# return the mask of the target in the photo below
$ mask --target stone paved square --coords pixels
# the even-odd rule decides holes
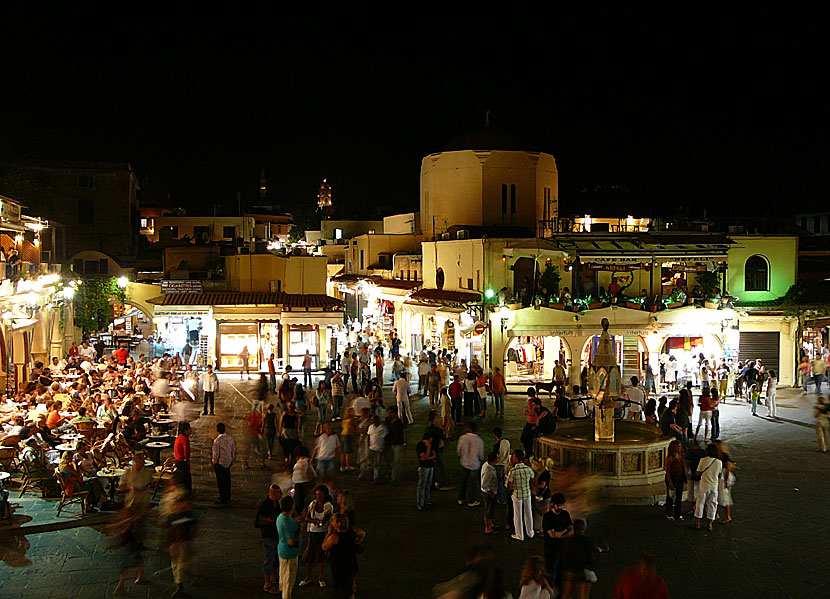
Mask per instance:
[[[587,514],[590,535],[609,550],[602,554],[592,597],[613,597],[613,584],[622,569],[635,563],[640,552],[649,551],[657,555],[659,572],[666,580],[674,598],[714,597],[820,597],[830,593],[822,557],[830,548],[830,525],[826,507],[830,456],[817,453],[811,412],[814,395],[803,397],[799,391],[779,390],[780,421],[750,416],[748,405],[731,403],[721,408],[723,434],[739,467],[735,492],[734,522],[711,533],[692,530],[688,523],[667,523],[658,506],[611,507]],[[540,539],[518,543],[505,534],[484,537],[481,509],[457,506],[455,488],[461,475],[453,440],[444,454],[454,489],[433,494],[434,510],[422,513],[415,511],[414,439],[424,428],[428,400],[415,397],[412,408],[417,422],[410,428],[402,481],[377,485],[357,480],[353,473],[338,474],[336,484],[355,493],[359,523],[368,532],[360,565],[358,598],[428,598],[433,584],[450,578],[463,566],[463,550],[470,545],[487,545],[507,575],[508,589],[518,597],[518,577],[525,557],[543,552]],[[268,470],[242,468],[244,445],[240,426],[254,383],[224,375],[215,417],[198,418],[193,439],[196,506],[202,529],[198,542],[198,573],[191,589],[194,597],[262,596],[260,535],[253,525],[254,508],[279,464],[270,461]],[[0,598],[95,598],[109,596],[118,578],[118,555],[111,550],[101,525],[25,536],[0,536]],[[239,457],[233,469],[233,504],[215,509],[216,486],[208,461],[212,432],[218,420],[227,422],[238,443]],[[159,541],[151,535],[145,557],[150,584],[129,589],[130,597],[167,597],[173,591],[168,559],[156,551]],[[487,448],[493,446],[492,427],[500,424],[515,446],[522,423],[523,395],[510,393],[505,420],[485,419],[480,429]],[[300,599],[331,596],[333,591],[312,586],[295,590]],[[312,438],[313,424],[307,417],[305,425],[306,440]],[[585,517],[574,505],[572,517]]]

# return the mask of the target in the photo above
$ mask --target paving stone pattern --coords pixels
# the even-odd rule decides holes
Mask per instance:
[[[603,554],[591,597],[613,597],[613,584],[622,569],[635,563],[640,552],[650,551],[658,556],[658,567],[675,598],[724,597],[830,597],[825,559],[830,548],[830,521],[827,508],[830,455],[817,453],[811,410],[813,396],[802,397],[799,390],[779,390],[779,422],[751,416],[747,404],[726,405],[721,409],[722,438],[728,442],[738,466],[733,523],[709,533],[691,530],[689,523],[670,523],[662,517],[662,508],[654,506],[612,507],[592,513],[572,513],[573,517],[588,517],[590,535],[610,549]],[[463,564],[463,548],[476,544],[490,546],[497,564],[505,570],[511,593],[518,597],[518,576],[525,557],[543,552],[541,538],[521,543],[502,535],[484,537],[481,509],[457,506],[455,485],[461,476],[453,440],[445,450],[453,490],[433,493],[434,509],[419,514],[415,508],[415,441],[425,426],[427,399],[413,400],[416,423],[410,428],[402,481],[377,485],[356,479],[354,473],[338,474],[336,485],[355,492],[359,525],[367,530],[366,551],[360,555],[359,598],[427,598],[434,583],[451,578]],[[276,460],[265,470],[243,468],[244,434],[241,423],[255,388],[254,381],[240,381],[238,377],[222,376],[215,416],[201,416],[194,422],[193,449],[195,501],[202,531],[198,541],[198,573],[191,588],[194,597],[263,597],[260,569],[262,556],[258,530],[253,528],[254,506],[264,496],[271,476],[287,477]],[[111,549],[101,526],[14,537],[0,537],[0,598],[97,598],[111,595],[118,576],[120,553]],[[233,500],[231,506],[215,508],[216,486],[208,457],[217,421],[225,422],[238,443],[239,457],[232,470]],[[156,550],[160,542],[151,534],[146,559],[150,584],[129,588],[130,597],[167,597],[173,589],[167,559]],[[506,416],[501,422],[489,417],[481,426],[486,448],[493,446],[492,427],[499,423],[516,446],[523,420],[523,397],[508,395]],[[295,591],[297,598],[330,597],[334,591],[312,585]],[[305,419],[306,443],[312,443],[313,418]],[[387,406],[392,399],[387,387]]]

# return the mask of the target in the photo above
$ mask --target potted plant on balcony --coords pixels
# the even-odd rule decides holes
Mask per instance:
[[[635,298],[627,299],[626,303],[626,307],[631,309],[640,310],[642,309],[643,298]]]
[[[667,298],[663,300],[664,303],[668,309],[677,308],[682,307],[683,303],[682,295],[683,291],[679,289],[675,289],[671,295]]]
[[[564,310],[564,304],[561,297],[557,296],[553,296],[550,300],[549,307],[555,309]]]
[[[700,289],[703,294],[704,298],[714,298],[719,283],[717,273],[710,271],[699,272],[696,278],[697,285],[699,285]],[[717,309],[720,303],[711,299],[706,299],[704,302],[704,307],[712,309]]]
[[[586,299],[587,307],[590,310],[603,308],[604,303],[597,298],[594,298],[589,294]]]

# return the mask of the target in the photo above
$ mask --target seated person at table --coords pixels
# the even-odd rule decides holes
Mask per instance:
[[[134,409],[124,426],[122,432],[127,441],[133,444],[137,444],[145,439],[147,435],[147,431],[143,422],[143,418],[138,410]]]
[[[93,418],[87,415],[87,408],[82,406],[78,410],[78,415],[70,421],[70,424],[74,426],[77,422],[94,422]]]
[[[30,373],[29,380],[37,382],[42,374],[43,374],[44,366],[43,362],[37,361],[34,366]]]
[[[66,365],[66,361],[62,360],[58,357],[54,356],[50,365],[50,370],[54,373],[62,373],[65,369]]]
[[[58,436],[52,433],[46,423],[46,416],[43,414],[39,414],[33,427],[30,432],[32,436],[36,436],[45,443],[52,447],[62,443]]]
[[[84,512],[94,513],[98,511],[93,505],[93,495],[88,485],[85,485],[82,475],[77,469],[73,461],[73,452],[67,451],[61,456],[57,471],[62,478],[65,488],[66,495],[72,497],[75,493],[85,490],[89,491],[85,499],[85,507]]]
[[[35,396],[37,400],[41,403],[45,402],[47,399],[51,399],[52,397],[45,386],[39,383],[35,386]]]
[[[68,373],[73,373],[80,368],[80,364],[75,356],[70,356],[65,365],[64,370]]]
[[[26,440],[24,448],[20,455],[20,459],[27,464],[32,475],[42,476],[46,476],[53,470],[48,464],[44,454],[40,448],[35,437],[31,437]]]
[[[24,417],[19,415],[14,418],[13,425],[5,432],[6,436],[17,436],[21,442],[30,436],[30,426],[26,426]],[[4,436],[1,433],[0,436]]]
[[[39,383],[45,387],[49,387],[54,382],[51,377],[51,372],[49,368],[44,368],[42,373],[39,378]]]
[[[82,477],[86,486],[93,496],[93,505],[97,505],[102,501],[105,496],[103,486],[100,481],[96,476],[96,473],[98,468],[92,455],[89,451],[89,447],[86,441],[79,441],[73,459],[77,471]]]
[[[51,405],[51,409],[48,414],[46,424],[51,430],[60,430],[60,427],[65,424],[65,418],[59,413],[63,406],[61,400],[56,400]]]
[[[111,365],[107,366],[102,378],[105,381],[112,381],[116,380],[119,376],[115,368]]]
[[[103,403],[98,408],[96,416],[99,418],[111,423],[118,417],[117,411],[113,405],[112,400],[109,396],[103,396]]]

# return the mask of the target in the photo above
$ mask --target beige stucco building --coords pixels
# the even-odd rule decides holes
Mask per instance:
[[[535,232],[540,221],[547,221],[558,215],[558,173],[554,157],[547,153],[527,151],[521,143],[484,128],[453,140],[445,151],[428,155],[422,161],[420,179],[420,218],[421,230],[429,240],[442,234],[453,225],[522,227]]]

